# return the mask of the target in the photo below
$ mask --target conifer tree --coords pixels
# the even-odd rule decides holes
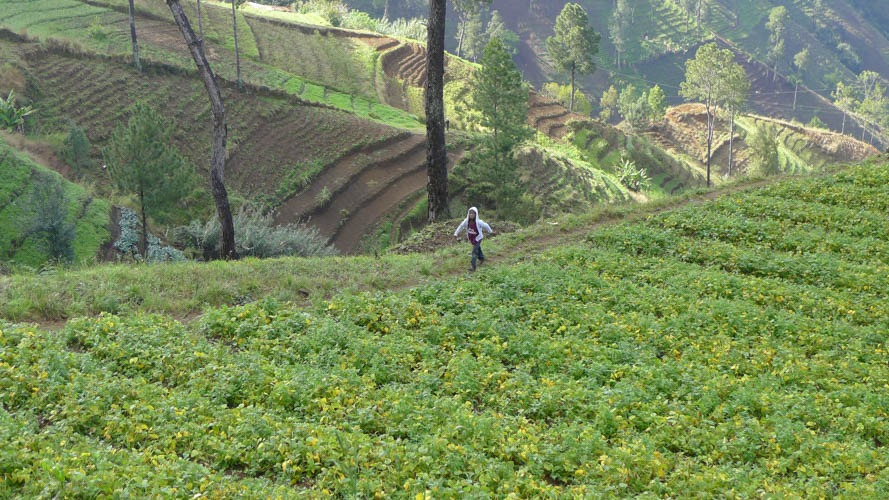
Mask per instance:
[[[561,71],[570,71],[572,99],[568,109],[573,112],[573,100],[576,74],[592,74],[595,70],[594,56],[598,53],[598,44],[601,38],[590,26],[588,15],[581,5],[575,3],[567,3],[558,16],[554,28],[554,35],[546,39],[547,51]]]

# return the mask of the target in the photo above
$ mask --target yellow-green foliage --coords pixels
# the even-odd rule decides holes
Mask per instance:
[[[889,493],[889,404],[886,332],[889,328],[888,246],[889,166],[876,163],[829,176],[790,181],[625,222],[577,230],[589,235],[565,245],[548,226],[486,242],[486,253],[497,259],[470,277],[438,278],[411,288],[359,294],[329,290],[309,305],[292,305],[262,295],[289,294],[340,269],[343,275],[416,276],[422,257],[255,261],[161,266],[110,266],[69,275],[0,278],[3,297],[44,285],[61,299],[103,291],[107,306],[144,310],[170,291],[218,303],[188,325],[158,314],[131,313],[72,318],[60,332],[0,321],[0,457],[9,465],[0,482],[0,497],[181,497],[588,498],[834,497],[883,498]],[[425,263],[466,262],[465,245],[438,252]]]

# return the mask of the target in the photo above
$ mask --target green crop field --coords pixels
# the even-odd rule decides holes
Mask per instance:
[[[326,260],[354,279],[396,280],[419,270],[427,277],[411,289],[316,294],[308,283],[331,269],[318,260],[284,259],[273,261],[102,268],[58,275],[0,278],[0,306],[44,285],[60,291],[53,312],[70,317],[78,283],[99,283],[135,298],[122,314],[74,317],[57,331],[0,321],[0,496],[235,497],[537,498],[544,497],[885,497],[889,492],[889,295],[889,166],[882,160],[824,175],[791,179],[602,226],[541,227],[493,239],[486,249],[492,260],[473,275],[450,277],[436,273],[465,265],[465,247],[449,247],[428,258],[416,256]],[[137,288],[150,277],[186,301],[213,286],[202,279],[225,274],[257,301],[239,305],[209,305],[198,318],[184,324],[162,313],[176,310],[181,300],[167,295],[167,307]],[[276,291],[263,288],[276,279],[279,297],[306,286],[314,298],[301,306],[274,299]]]

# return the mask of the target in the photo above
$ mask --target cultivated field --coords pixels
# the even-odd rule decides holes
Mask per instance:
[[[877,498],[889,493],[887,330],[889,167],[883,160],[809,179],[795,178],[656,213],[637,213],[634,221],[593,226],[576,219],[560,228],[545,225],[495,238],[486,249],[493,260],[472,276],[447,276],[466,266],[465,246],[448,248],[430,255],[326,260],[355,281],[372,275],[377,282],[413,276],[415,288],[365,293],[321,293],[303,307],[271,299],[304,278],[313,297],[312,275],[332,270],[321,260],[290,259],[132,268],[112,267],[78,272],[0,280],[4,316],[32,290],[47,286],[63,291],[83,280],[129,283],[128,294],[147,298],[126,303],[129,313],[72,318],[55,332],[33,325],[0,322],[0,495],[17,496],[374,496],[405,498],[596,496],[827,496]],[[225,272],[235,289],[259,301],[206,308],[198,318],[184,324],[162,314],[142,314],[145,307],[174,310],[181,302],[168,295],[164,302],[140,287],[186,272],[196,295],[207,292],[200,281]],[[264,273],[283,285],[281,269],[300,270],[277,292],[258,277]],[[59,294],[54,311],[62,311],[85,298]]]

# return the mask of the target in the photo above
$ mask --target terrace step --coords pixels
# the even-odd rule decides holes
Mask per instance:
[[[374,169],[403,157],[422,145],[426,136],[404,132],[377,143],[366,146],[335,161],[321,172],[305,191],[288,199],[279,209],[278,220],[294,221],[304,219],[313,215],[324,209],[319,199],[321,192],[326,188],[330,195],[330,200],[336,200],[344,190],[356,181],[362,172],[368,169]]]

